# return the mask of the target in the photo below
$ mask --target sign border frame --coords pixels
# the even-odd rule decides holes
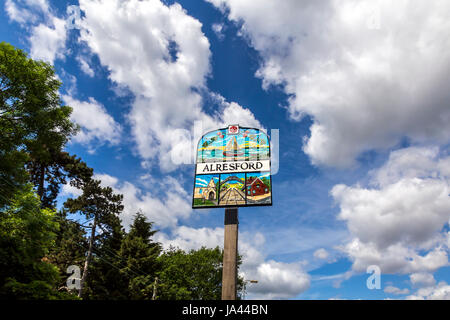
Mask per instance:
[[[270,203],[255,204],[237,205],[231,205],[201,206],[203,207],[194,206],[195,181],[197,176],[201,176],[196,174],[197,170],[198,150],[198,145],[203,137],[208,134],[215,131],[224,130],[228,130],[228,127],[224,128],[221,128],[209,131],[203,134],[202,135],[197,143],[196,148],[196,159],[194,173],[194,179],[192,195],[192,206],[191,204],[192,209],[203,209],[226,208],[234,208],[257,207],[265,207],[273,205],[273,186],[272,182],[271,147],[271,140],[269,136],[265,131],[258,128],[250,127],[243,127],[239,126],[239,131],[242,129],[255,129],[263,132],[267,136],[269,145],[269,153],[270,175],[271,192],[270,199]],[[257,173],[268,172],[266,171],[256,171],[254,172],[234,172],[237,173],[241,173],[245,174],[250,173]],[[220,182],[220,175],[223,173],[217,173],[219,176],[219,184]],[[218,196],[220,198],[220,190]]]

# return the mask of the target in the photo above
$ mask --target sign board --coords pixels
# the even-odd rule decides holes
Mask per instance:
[[[198,142],[192,208],[236,207],[272,205],[272,188],[270,168],[270,142],[268,136],[261,129],[242,127],[234,125],[206,133]]]

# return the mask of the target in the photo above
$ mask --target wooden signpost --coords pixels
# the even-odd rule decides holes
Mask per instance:
[[[193,209],[202,208],[216,208],[225,207],[224,232],[224,244],[222,290],[222,300],[235,300],[237,295],[237,266],[238,244],[238,207],[261,206],[272,205],[272,185],[270,169],[270,142],[268,136],[258,128],[244,128],[237,125],[231,125],[227,127],[209,132],[202,136],[198,144],[192,205]]]
[[[238,208],[225,208],[224,235],[224,244],[223,265],[222,288],[222,300],[236,300],[237,290],[237,265],[238,243]]]

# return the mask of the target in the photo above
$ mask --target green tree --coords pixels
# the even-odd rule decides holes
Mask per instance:
[[[82,266],[86,256],[84,254],[86,250],[82,249],[87,247],[87,241],[85,237],[85,231],[82,225],[67,218],[67,210],[63,209],[56,213],[55,218],[59,225],[59,229],[56,233],[55,242],[47,256],[50,263],[58,267],[60,274],[60,281],[58,287],[63,288],[67,290],[66,283],[67,277],[69,276],[66,272],[68,267],[72,265]]]
[[[46,256],[54,243],[58,226],[54,220],[55,212],[49,209],[41,209],[39,199],[33,190],[32,186],[28,184],[15,193],[9,204],[1,210],[0,229],[0,296],[4,298],[29,299],[56,299],[70,296],[58,293],[57,288],[59,281],[58,269],[47,261]]]
[[[88,165],[75,155],[70,155],[69,153],[58,150],[51,154],[50,153],[50,158],[44,162],[40,161],[43,159],[28,161],[26,167],[30,174],[31,180],[36,187],[41,200],[42,206],[50,208],[55,206],[55,202],[60,190],[60,186],[67,183],[67,179],[69,180],[71,185],[80,188],[85,182],[90,180],[93,174],[93,169],[87,166]]]
[[[154,280],[158,271],[160,270],[161,264],[158,259],[161,249],[160,243],[152,241],[152,239],[157,230],[152,230],[152,225],[142,213],[138,212],[135,216],[129,232],[125,237],[122,243],[120,251],[120,256],[125,260],[125,264],[120,271],[129,277],[129,298],[138,300],[143,299],[151,299],[153,295]]]
[[[163,253],[159,258],[162,264],[162,271],[159,272],[159,283],[157,291],[157,298],[165,300],[221,300],[221,294],[222,272],[223,250],[218,247],[214,249],[203,247],[200,249],[187,252],[179,249],[172,248]],[[240,276],[238,279],[238,292],[241,293],[244,288],[244,281]],[[239,256],[238,265],[242,264]]]
[[[78,127],[70,120],[71,108],[62,104],[58,91],[61,85],[60,81],[56,78],[53,66],[41,61],[36,61],[27,57],[26,53],[5,42],[0,42],[0,129],[2,133],[0,140],[0,188],[1,192],[14,192],[11,186],[17,187],[24,183],[26,178],[25,167],[30,173],[29,177],[36,187],[43,206],[48,208],[52,205],[57,192],[56,187],[60,173],[57,169],[48,169],[60,165],[57,161],[66,160],[61,153],[65,145],[72,135],[76,133]],[[50,198],[46,199],[46,191],[50,192]],[[48,186],[51,190],[46,190],[46,180]]]
[[[84,267],[80,285],[79,297],[83,297],[83,288],[89,272],[89,268],[96,242],[96,233],[97,227],[102,228],[102,231],[109,226],[114,226],[118,219],[118,215],[123,211],[122,199],[123,201],[123,195],[115,194],[111,187],[102,187],[100,181],[96,180],[91,180],[85,182],[82,188],[83,192],[77,199],[68,199],[64,205],[71,213],[79,213],[84,214],[87,220],[92,220],[91,230]]]
[[[260,179],[262,180],[262,182],[267,186],[269,191],[271,191],[271,185],[270,181],[271,182],[269,178],[265,177],[264,177]]]
[[[91,265],[89,271],[89,276],[86,281],[84,299],[95,300],[123,300],[128,298],[128,278],[121,272],[121,268],[124,264],[123,260],[120,256],[120,249],[125,233],[121,225],[120,218],[113,215],[110,219],[100,226],[102,231],[97,237],[96,244],[93,250],[93,255]]]

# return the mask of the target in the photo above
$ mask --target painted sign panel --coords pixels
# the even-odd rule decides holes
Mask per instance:
[[[199,208],[255,206],[272,204],[272,196],[270,166],[270,142],[268,136],[261,130],[254,128],[245,128],[238,125],[231,125],[227,128],[219,129],[205,134],[198,143],[192,208]]]

